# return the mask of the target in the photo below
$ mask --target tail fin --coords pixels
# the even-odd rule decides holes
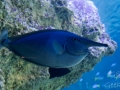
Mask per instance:
[[[6,38],[7,40],[8,34],[8,33],[7,29],[3,29],[1,32],[0,39],[0,50],[3,46],[3,42]]]

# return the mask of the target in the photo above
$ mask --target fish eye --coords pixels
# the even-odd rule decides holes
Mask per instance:
[[[73,41],[76,41],[77,39],[78,38],[73,38]]]

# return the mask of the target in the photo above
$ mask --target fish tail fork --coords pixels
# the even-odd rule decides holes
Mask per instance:
[[[4,48],[4,42],[7,38],[8,37],[8,33],[7,29],[3,29],[1,32],[0,39],[0,50],[3,46]]]

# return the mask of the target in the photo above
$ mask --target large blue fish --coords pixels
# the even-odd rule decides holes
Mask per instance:
[[[34,32],[29,33],[17,36],[9,37],[8,38],[8,33],[6,29],[3,29],[0,38],[0,48],[5,47],[12,51],[16,54],[22,58],[23,58],[28,61],[39,65],[46,66],[54,68],[63,68],[70,67],[76,65],[82,61],[88,54],[89,53],[88,48],[92,46],[102,46],[106,47],[109,45],[96,42],[90,40],[79,36],[70,32],[62,30],[55,30],[57,29],[50,30],[52,29],[46,30],[41,30]]]

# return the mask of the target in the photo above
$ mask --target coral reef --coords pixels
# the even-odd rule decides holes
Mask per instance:
[[[0,68],[0,90],[4,90],[4,86],[5,80],[3,74],[3,72]]]
[[[86,72],[91,70],[102,58],[104,56],[110,55],[114,53],[117,47],[117,45],[115,41],[111,40],[110,36],[105,32],[105,28],[103,24],[101,23],[99,15],[97,9],[91,1],[85,0],[32,0],[1,0],[0,3],[0,30],[2,30],[5,26],[9,31],[9,36],[19,35],[22,34],[34,31],[52,28],[67,30],[77,34],[83,37],[85,37],[95,41],[108,44],[109,46],[108,48],[102,47],[89,47],[90,53],[80,64],[70,68],[71,72],[65,76],[49,79],[50,75],[48,67],[38,66],[36,65],[23,60],[19,57],[15,55],[7,49],[3,48],[0,53],[0,90],[60,90],[60,89],[69,85],[73,83]]]

